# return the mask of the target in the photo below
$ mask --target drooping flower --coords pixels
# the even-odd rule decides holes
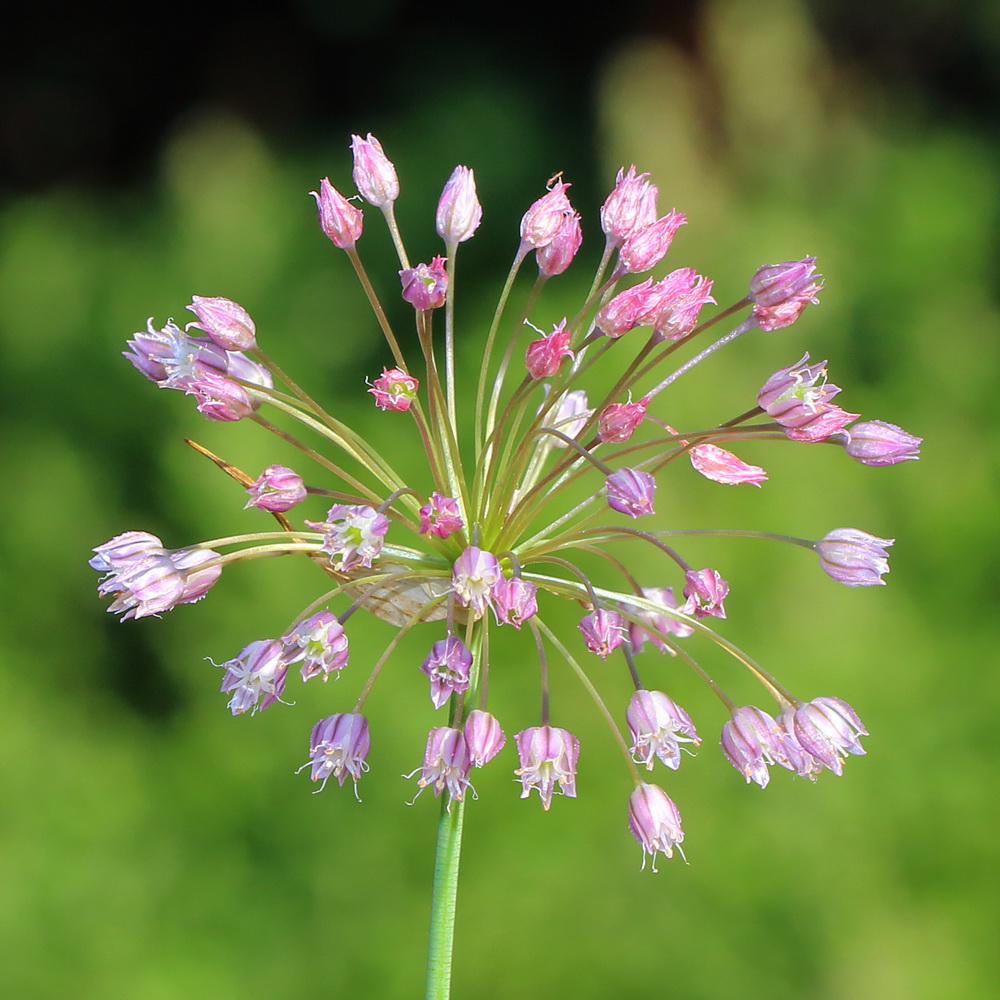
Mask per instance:
[[[300,670],[304,682],[316,676],[322,676],[324,681],[328,680],[331,673],[342,670],[348,663],[349,652],[347,635],[340,621],[329,611],[323,610],[312,615],[292,627],[281,639],[284,646],[283,653],[288,664],[302,663]]]
[[[431,684],[431,700],[437,710],[446,703],[453,693],[461,693],[468,689],[473,658],[471,653],[458,637],[450,636],[434,643],[430,652],[421,666],[421,671],[429,677]]]
[[[273,639],[252,641],[234,658],[221,665],[225,671],[220,691],[224,693],[233,693],[228,706],[234,716],[250,711],[262,711],[280,699],[285,685],[288,665],[281,642]]]
[[[687,599],[683,609],[688,614],[693,614],[698,619],[712,616],[720,618],[726,618],[723,602],[729,591],[729,585],[714,569],[706,568],[701,570],[686,572],[684,594]]]
[[[347,572],[356,567],[370,568],[382,549],[384,537],[390,525],[389,518],[368,505],[334,505],[328,510],[326,522],[305,521],[307,525],[325,533],[321,551],[328,553],[333,567],[340,572]]]
[[[652,770],[654,758],[658,758],[666,766],[676,770],[680,763],[680,743],[697,745],[700,741],[693,723],[687,712],[662,692],[640,689],[633,694],[626,711],[626,718],[632,739],[630,750],[636,763],[644,764],[648,770]]]
[[[858,738],[869,734],[850,705],[838,698],[818,697],[794,710],[794,734],[801,746],[825,767],[840,777],[843,770],[843,761],[849,754],[864,755],[865,751]]]
[[[587,649],[605,659],[625,641],[627,633],[624,618],[619,612],[602,608],[597,608],[582,619],[578,626],[584,638]]]
[[[320,792],[332,775],[342,787],[348,775],[356,784],[362,773],[368,770],[366,759],[370,750],[370,737],[368,721],[365,716],[358,713],[338,713],[325,718],[315,724],[310,734],[309,747],[310,761],[302,767],[309,767],[311,781],[322,781]]]
[[[524,730],[515,736],[521,767],[514,772],[521,779],[522,787],[521,798],[527,798],[534,787],[538,792],[546,812],[550,807],[553,794],[557,791],[568,797],[576,797],[575,779],[579,750],[579,740],[566,730],[545,725]]]
[[[492,591],[493,609],[499,624],[511,624],[519,630],[522,624],[537,613],[537,584],[520,576],[507,577],[501,576],[494,585]]]
[[[506,737],[496,718],[488,712],[474,708],[467,716],[464,728],[464,733],[472,766],[481,767],[493,759],[506,743]]]
[[[461,802],[470,783],[469,776],[471,764],[468,747],[462,730],[448,727],[436,727],[429,732],[423,763],[418,780],[418,793],[430,785],[436,798],[446,789],[452,800]]]
[[[747,783],[754,782],[763,789],[768,784],[770,777],[768,766],[779,761],[786,756],[783,752],[782,732],[776,720],[756,707],[744,706],[734,711],[731,718],[723,726],[721,744],[724,753],[734,767],[745,776]]]
[[[894,543],[894,539],[883,539],[854,528],[839,528],[830,532],[819,542],[815,544],[823,570],[836,581],[852,587],[878,585],[884,585],[885,581],[880,578],[889,571],[887,548]]]
[[[629,828],[643,850],[643,867],[647,856],[651,858],[654,872],[656,854],[661,853],[671,859],[675,847],[679,850],[684,837],[679,810],[673,802],[659,786],[639,781],[629,800]]]

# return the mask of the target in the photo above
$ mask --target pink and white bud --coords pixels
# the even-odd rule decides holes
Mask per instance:
[[[252,641],[233,659],[222,664],[225,672],[220,691],[233,694],[227,706],[234,716],[250,711],[262,711],[279,700],[285,686],[288,664],[284,658],[282,644],[277,639]]]
[[[710,443],[706,443],[690,448],[689,455],[692,466],[702,475],[711,480],[730,485],[749,483],[758,486],[768,478],[764,468],[749,465],[727,450]]]
[[[652,612],[643,608],[634,608],[642,623],[629,625],[629,636],[631,644],[637,652],[641,651],[647,640],[662,652],[670,651],[663,637],[670,633],[681,639],[692,635],[695,630],[676,615]],[[642,588],[642,596],[661,607],[667,612],[672,611],[684,613],[677,605],[672,586],[663,588]]]
[[[284,513],[305,499],[307,492],[301,477],[290,468],[279,465],[269,465],[246,491],[251,498],[245,505],[244,509],[252,507],[275,513]]]
[[[662,692],[640,689],[633,694],[626,711],[626,718],[632,739],[631,752],[636,763],[645,764],[647,770],[653,770],[655,757],[668,767],[676,770],[680,763],[680,743],[700,744],[700,740],[688,713]]]
[[[446,245],[458,244],[471,238],[480,224],[482,216],[482,208],[478,199],[473,170],[461,165],[455,168],[444,188],[438,204],[436,215],[436,229],[439,236],[445,241]]]
[[[312,781],[322,781],[321,792],[332,775],[342,787],[348,775],[356,784],[363,772],[368,770],[366,759],[370,749],[370,738],[368,722],[364,715],[356,713],[337,713],[315,723],[310,735],[309,748],[310,761],[303,767],[310,767],[310,776]]]
[[[575,211],[564,216],[562,224],[551,241],[544,246],[538,248],[536,259],[540,273],[546,277],[553,277],[566,271],[577,253],[582,243],[582,230],[580,224],[580,217]]]
[[[669,214],[637,231],[623,242],[619,255],[619,269],[629,273],[644,273],[661,261],[668,251],[677,230],[687,222],[685,214],[672,210]]]
[[[818,304],[817,293],[824,287],[816,280],[823,276],[815,274],[815,257],[807,257],[800,261],[794,261],[760,267],[751,279],[749,296],[753,304],[753,316],[759,329],[770,331],[783,328],[794,323],[808,304]]]
[[[245,351],[256,347],[255,324],[245,309],[237,303],[227,298],[193,296],[191,305],[185,307],[197,316],[197,321],[187,325],[206,332],[213,343],[227,351]]]
[[[845,445],[846,453],[861,464],[878,467],[897,464],[907,460],[919,458],[919,449],[922,439],[908,433],[898,426],[883,421],[876,420],[857,423],[849,428]]]
[[[94,549],[95,555],[89,562],[92,567],[105,574],[97,586],[100,597],[114,596],[108,612],[122,615],[122,621],[161,614],[182,603],[194,603],[205,595],[221,574],[220,564],[203,569],[204,564],[219,559],[219,553],[206,549],[182,549],[171,552],[165,550],[157,537],[146,532],[127,532]]]
[[[326,522],[305,521],[306,525],[325,534],[321,549],[330,555],[331,564],[339,572],[345,573],[358,566],[369,568],[382,550],[384,537],[390,526],[390,518],[367,505],[334,505],[328,510]]]
[[[519,630],[523,622],[537,614],[537,584],[518,576],[508,578],[501,576],[494,585],[492,592],[493,608],[498,624],[510,624]]]
[[[624,642],[626,637],[625,620],[619,612],[601,608],[597,608],[582,619],[578,626],[584,638],[587,649],[604,659]]]
[[[496,718],[486,711],[475,709],[469,713],[464,726],[464,733],[472,766],[481,767],[493,759],[506,743],[506,737]]]
[[[701,310],[707,304],[717,302],[711,294],[713,281],[699,274],[692,268],[681,268],[666,276],[655,288],[657,306],[653,321],[654,332],[660,338],[673,341],[680,340],[689,335],[697,325]]]
[[[539,248],[548,245],[556,236],[562,226],[566,216],[574,213],[573,207],[565,193],[570,184],[559,181],[543,196],[531,205],[522,218],[520,228],[522,248]]]
[[[322,675],[324,681],[328,681],[330,674],[347,666],[349,657],[348,638],[340,621],[329,611],[323,609],[295,625],[280,639],[284,646],[284,655],[289,665],[302,661],[300,670],[303,681],[307,681],[316,676]]]
[[[250,415],[254,408],[249,395],[244,387],[230,379],[213,372],[206,372],[190,379],[185,386],[185,394],[195,396],[198,411],[211,420],[234,422]]]
[[[634,518],[654,513],[653,504],[656,484],[652,475],[643,471],[627,468],[623,468],[607,476],[605,483],[608,504],[611,508]]]
[[[789,759],[784,747],[784,735],[776,720],[756,707],[745,706],[736,710],[722,728],[721,746],[725,755],[737,770],[744,775],[747,783],[756,782],[762,789],[768,784],[770,776],[768,766]]]
[[[469,785],[470,757],[464,734],[461,730],[448,727],[436,727],[430,731],[418,783],[418,793],[430,785],[436,798],[447,789],[452,800],[461,802]]]
[[[522,787],[521,799],[527,798],[533,788],[537,789],[545,810],[549,810],[553,794],[557,791],[568,797],[576,797],[575,780],[579,749],[579,740],[566,730],[545,725],[524,730],[515,736],[521,767],[514,772],[521,779]]]
[[[635,327],[651,323],[659,298],[652,277],[643,282],[622,291],[609,300],[599,311],[595,319],[595,327],[608,337],[615,339],[630,331]]]
[[[546,421],[546,426],[559,431],[574,440],[582,430],[591,416],[593,411],[588,408],[588,399],[585,390],[576,390],[563,394]],[[563,440],[550,435],[548,442],[551,447],[560,448],[569,447]]]
[[[431,699],[436,709],[441,708],[453,694],[466,691],[470,683],[470,672],[473,660],[471,653],[457,637],[451,636],[434,643],[430,652],[419,669],[430,678]]]
[[[659,786],[640,782],[630,796],[628,810],[630,831],[643,849],[643,868],[647,857],[651,857],[652,871],[656,871],[655,864],[656,854],[661,853],[671,859],[675,847],[683,854],[679,846],[684,838],[679,811],[673,802]]]
[[[658,191],[655,185],[648,181],[649,173],[636,174],[636,165],[631,165],[627,173],[622,169],[617,173],[615,189],[608,196],[600,212],[602,230],[606,233],[608,248],[614,248],[639,231],[652,224],[656,219],[656,202]]]
[[[793,718],[794,734],[801,747],[825,767],[840,777],[843,769],[843,760],[848,754],[862,755],[866,753],[860,742],[859,736],[867,736],[868,732],[850,705],[840,699],[829,697],[819,697],[795,709]]]
[[[498,561],[493,554],[470,545],[463,552],[453,567],[453,589],[461,606],[471,608],[476,618],[481,617],[492,602],[492,591],[502,574]]]
[[[714,569],[706,568],[698,571],[688,571],[685,576],[686,581],[683,593],[687,599],[683,609],[686,614],[693,614],[698,619],[712,616],[722,618],[726,617],[723,602],[729,591],[729,584]]]
[[[880,578],[889,571],[887,548],[894,543],[894,539],[883,539],[854,528],[839,528],[830,532],[820,541],[814,544],[824,571],[836,581],[850,587],[878,585],[884,585],[885,581]]]
[[[409,410],[416,397],[419,387],[419,382],[415,377],[397,368],[383,368],[383,374],[375,379],[367,391],[374,396],[375,405],[380,409],[401,412]]]
[[[447,296],[448,280],[445,257],[435,256],[430,264],[419,264],[415,267],[399,271],[402,287],[402,298],[419,311],[433,310],[444,305]]]
[[[636,429],[645,419],[650,397],[644,397],[637,402],[613,403],[604,408],[598,417],[598,436],[601,441],[617,443],[628,441]]]
[[[327,178],[322,178],[319,191],[308,192],[315,198],[319,212],[320,228],[338,248],[347,249],[354,247],[363,230],[363,213],[335,189]]]
[[[566,318],[554,327],[551,333],[533,341],[528,345],[525,362],[529,374],[535,379],[539,379],[556,375],[563,357],[574,358],[574,352],[567,347],[572,333],[565,329]]]
[[[460,515],[458,502],[456,498],[446,497],[435,491],[431,494],[430,502],[419,509],[420,521],[419,530],[421,534],[435,536],[443,539],[460,530],[464,527],[464,521]]]
[[[354,160],[353,177],[359,192],[365,200],[375,207],[382,209],[394,202],[399,194],[399,183],[395,168],[386,156],[380,143],[370,132],[364,140],[359,135],[352,135],[352,151]]]

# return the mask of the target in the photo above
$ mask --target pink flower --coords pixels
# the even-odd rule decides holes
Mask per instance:
[[[456,636],[450,636],[445,639],[435,642],[420,668],[431,680],[431,699],[436,709],[440,708],[446,703],[453,693],[461,693],[468,689],[470,681],[470,671],[473,661],[472,654]]]
[[[840,528],[830,532],[815,545],[823,570],[836,581],[850,587],[878,585],[885,585],[881,577],[889,571],[887,548],[894,543],[894,539],[883,539],[854,528]]]
[[[723,602],[729,591],[729,586],[716,570],[707,568],[697,571],[686,572],[684,594],[687,599],[683,609],[686,614],[693,614],[699,619],[710,616],[726,618]]]
[[[682,339],[692,332],[697,324],[700,313],[704,305],[717,302],[711,295],[713,281],[698,274],[691,268],[681,268],[666,276],[655,288],[656,311],[653,320],[654,331],[661,338],[674,341]]]
[[[843,769],[843,760],[850,754],[863,756],[866,752],[860,742],[859,736],[867,736],[868,732],[850,705],[840,699],[829,697],[818,697],[794,710],[794,734],[802,748],[810,754],[825,767],[840,777]]]
[[[302,661],[300,671],[304,682],[321,674],[324,681],[328,680],[331,673],[347,666],[349,654],[348,639],[344,629],[337,617],[326,609],[314,614],[291,628],[280,640],[284,645],[284,655],[289,665]]]
[[[435,491],[431,494],[430,502],[419,509],[420,521],[419,530],[421,534],[432,535],[444,539],[465,526],[460,514],[457,498],[446,497]]]
[[[788,766],[789,757],[785,750],[786,738],[775,719],[756,707],[746,706],[737,709],[723,727],[721,741],[723,752],[736,769],[744,775],[747,783],[756,782],[762,789],[768,784],[770,776],[768,766],[776,762]]]
[[[444,304],[447,296],[448,280],[445,257],[435,256],[430,264],[419,264],[414,268],[399,271],[403,289],[402,294],[403,298],[418,310],[424,311],[438,308]]]
[[[209,371],[189,379],[185,386],[186,395],[193,395],[197,401],[197,410],[210,420],[235,422],[253,413],[253,404],[245,388],[232,380],[214,372]]]
[[[464,733],[469,752],[471,764],[476,767],[482,767],[495,757],[505,744],[506,737],[496,718],[488,712],[477,709],[469,712],[464,728]]]
[[[582,619],[578,626],[584,638],[587,649],[604,659],[624,642],[626,637],[625,619],[618,611],[597,608]]]
[[[654,513],[653,504],[656,484],[652,475],[643,471],[627,468],[623,468],[607,476],[605,483],[608,503],[611,508],[634,518],[644,515]]]
[[[652,317],[658,298],[654,279],[650,278],[617,294],[600,309],[595,319],[595,325],[604,335],[614,339],[623,335],[637,326],[646,325],[652,321]]]
[[[644,397],[637,402],[611,403],[600,413],[598,420],[598,434],[601,441],[617,443],[628,441],[636,429],[645,418],[650,397]]]
[[[893,424],[878,420],[856,423],[849,428],[845,449],[846,453],[861,464],[872,466],[884,466],[897,464],[901,462],[919,457],[919,449],[922,439],[909,434],[901,428]]]
[[[458,729],[447,727],[436,727],[429,732],[423,763],[418,780],[418,793],[430,784],[436,798],[446,789],[453,801],[461,801],[469,785],[470,759],[469,751],[463,732]]]
[[[563,395],[546,420],[546,426],[559,431],[571,439],[575,439],[590,418],[592,412],[588,407],[587,393],[583,390],[574,390]],[[567,444],[559,438],[551,435],[548,440],[551,447],[566,448]]]
[[[482,208],[477,196],[473,169],[457,165],[444,188],[438,204],[436,216],[436,229],[439,236],[449,245],[466,241],[472,237],[480,224],[482,216]]]
[[[657,187],[648,181],[649,173],[636,174],[636,165],[631,165],[627,173],[622,168],[617,175],[615,188],[607,197],[600,214],[602,228],[607,237],[607,245],[613,248],[656,220]]]
[[[629,628],[629,638],[636,651],[641,651],[647,640],[662,652],[668,651],[668,647],[663,638],[668,633],[682,639],[693,634],[695,629],[675,615],[659,613],[636,608],[637,615],[643,624],[631,624]],[[663,588],[642,588],[642,597],[668,611],[684,611],[678,608],[672,586]]]
[[[356,784],[362,773],[368,770],[366,759],[370,749],[370,738],[368,722],[364,715],[354,713],[338,713],[325,718],[316,723],[310,734],[309,749],[310,762],[302,767],[310,767],[311,781],[322,781],[320,792],[331,776],[335,777],[341,787],[349,775]]]
[[[522,787],[521,798],[527,798],[532,788],[537,789],[545,810],[549,809],[554,792],[558,791],[568,797],[576,797],[575,781],[576,769],[579,753],[579,741],[568,731],[546,725],[523,730],[515,736],[521,767],[514,772],[521,779]]]
[[[352,204],[333,187],[328,178],[323,178],[320,183],[320,191],[309,192],[316,200],[319,213],[320,228],[335,245],[342,249],[349,249],[355,246],[362,233],[363,225],[362,211]]]
[[[792,325],[808,304],[818,304],[817,294],[823,286],[815,281],[822,276],[815,274],[815,257],[807,257],[802,260],[760,267],[751,280],[750,298],[753,303],[753,316],[760,330],[770,331]]]
[[[332,566],[339,572],[345,573],[358,566],[369,569],[381,551],[384,537],[390,525],[389,518],[368,505],[334,505],[328,510],[326,522],[305,521],[307,526],[326,533],[320,550],[330,555]]]
[[[269,512],[284,513],[305,499],[307,492],[301,477],[290,468],[279,465],[272,465],[267,467],[246,491],[250,498],[244,508],[255,507]]]
[[[574,358],[574,352],[567,347],[572,333],[565,329],[566,318],[554,327],[551,333],[531,342],[526,350],[526,367],[532,378],[537,379],[554,375],[557,371],[563,357]]]
[[[619,257],[619,267],[628,273],[642,273],[651,269],[666,255],[676,231],[687,222],[685,215],[672,210],[669,214],[633,233],[622,245]]]
[[[288,663],[284,658],[281,641],[271,639],[251,642],[234,658],[221,665],[226,670],[220,690],[224,693],[233,692],[228,707],[234,716],[250,710],[254,713],[264,710],[280,698],[285,685]]]
[[[546,194],[532,204],[521,220],[520,233],[523,247],[538,249],[547,245],[555,238],[562,226],[566,215],[573,214],[573,209],[565,192],[571,184],[559,181]]]
[[[562,223],[552,240],[544,246],[538,248],[536,259],[540,273],[546,277],[556,276],[566,271],[577,253],[582,242],[582,232],[578,213],[572,212],[564,215]]]
[[[710,443],[705,443],[691,448],[689,454],[692,466],[701,474],[711,480],[729,485],[749,483],[757,486],[768,478],[765,470],[759,467],[750,465],[744,462],[731,452]]]
[[[500,566],[493,554],[482,550],[474,546],[468,546],[453,566],[453,588],[459,602],[464,607],[470,607],[477,618],[481,617],[491,603],[493,588],[501,577]]]
[[[795,440],[811,442],[820,441],[840,431],[858,416],[847,412],[830,401],[842,390],[837,386],[826,381],[826,362],[807,366],[809,356],[807,352],[796,364],[775,372],[758,392],[758,405],[785,428],[786,435]]]
[[[399,194],[399,182],[394,166],[385,155],[379,141],[369,132],[365,140],[357,135],[352,135],[352,149],[354,161],[353,178],[362,197],[375,207],[384,208],[396,200]]]
[[[662,853],[668,858],[672,857],[673,851],[684,839],[679,811],[673,802],[659,786],[640,781],[629,800],[629,828],[643,850],[643,867],[647,856],[651,857],[654,872],[656,853]]]
[[[498,624],[512,624],[516,629],[520,629],[523,622],[529,619],[537,613],[537,585],[531,581],[520,577],[508,577],[501,576],[494,585],[492,592],[493,608]]]
[[[415,377],[397,368],[383,368],[383,373],[371,385],[367,391],[375,396],[375,405],[380,409],[400,412],[409,410],[417,394],[419,383]]]
[[[188,325],[204,331],[215,344],[227,351],[245,351],[256,347],[255,325],[251,317],[243,307],[228,298],[220,297],[209,298],[193,295],[193,302],[186,308],[197,315],[198,321]]]
[[[626,717],[632,739],[631,752],[636,763],[645,764],[648,771],[652,770],[654,757],[670,768],[677,770],[680,762],[680,743],[691,743],[697,746],[700,741],[692,721],[687,712],[662,692],[640,689],[633,694],[626,711]]]

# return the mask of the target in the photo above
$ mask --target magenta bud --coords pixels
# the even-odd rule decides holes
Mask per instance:
[[[464,166],[456,166],[444,188],[437,208],[436,219],[436,228],[438,234],[448,246],[466,241],[472,237],[480,224],[482,216],[482,210],[477,194],[473,170]]]
[[[922,439],[909,434],[898,426],[883,421],[875,420],[855,424],[849,428],[845,449],[846,453],[861,464],[872,466],[884,466],[897,464],[907,460],[919,458],[919,449]]]
[[[657,290],[652,278],[650,278],[617,294],[600,309],[595,319],[595,327],[610,338],[616,339],[638,326],[646,325],[651,322],[658,302]]]
[[[526,366],[531,378],[538,379],[554,375],[558,370],[563,357],[574,358],[574,352],[567,346],[571,337],[571,332],[565,329],[566,318],[554,327],[551,333],[531,342],[526,351]]]
[[[668,251],[677,230],[687,222],[685,215],[672,210],[669,214],[637,231],[625,241],[621,248],[619,258],[619,268],[628,273],[642,273],[649,270],[662,260]]]
[[[496,718],[488,712],[474,708],[469,714],[464,725],[464,733],[471,764],[476,767],[481,767],[493,759],[506,743],[506,737]]]
[[[420,521],[419,530],[421,534],[432,535],[444,539],[464,527],[464,522],[461,516],[457,499],[444,496],[435,491],[431,496],[429,503],[419,509]]]
[[[645,419],[649,398],[645,397],[637,402],[615,403],[610,404],[601,411],[598,420],[598,435],[601,441],[618,443],[628,441],[638,426]]]
[[[227,351],[245,351],[256,347],[255,325],[251,317],[243,307],[228,298],[192,296],[192,305],[185,307],[197,316],[197,321],[188,325],[188,329],[192,326],[205,332],[215,344]]]
[[[492,591],[493,608],[498,624],[511,624],[519,630],[522,623],[537,614],[537,584],[519,577],[508,577],[501,576],[494,585]]]
[[[419,386],[419,380],[397,368],[383,368],[383,373],[371,385],[367,391],[374,396],[375,405],[382,410],[407,411],[415,400]]]
[[[655,333],[660,338],[674,341],[682,339],[692,332],[697,324],[700,313],[704,305],[717,302],[711,295],[713,281],[698,274],[691,268],[681,268],[666,276],[656,287],[656,311],[652,321]]]
[[[549,809],[553,794],[557,791],[569,797],[576,797],[575,780],[579,751],[579,741],[568,731],[546,725],[525,730],[515,735],[521,767],[514,772],[521,779],[522,787],[521,798],[527,798],[532,788],[537,789],[545,810]]]
[[[448,727],[438,727],[430,730],[418,784],[420,790],[430,785],[436,798],[446,789],[453,800],[461,801],[469,784],[470,756],[465,737],[461,730]]]
[[[499,564],[494,555],[475,546],[468,546],[453,566],[453,590],[461,606],[471,608],[477,618],[483,615],[492,602],[492,591],[502,574]]]
[[[320,228],[335,245],[342,249],[349,249],[355,246],[362,233],[363,225],[363,213],[335,189],[327,178],[322,178],[319,192],[309,192],[316,200],[319,213]]]
[[[655,757],[668,767],[676,770],[680,763],[680,743],[691,743],[697,746],[700,741],[692,721],[686,712],[663,692],[640,689],[633,694],[626,711],[626,717],[632,739],[631,752],[636,763],[645,764],[648,770],[652,770]]]
[[[644,515],[654,513],[653,504],[656,484],[652,475],[643,471],[627,468],[623,468],[606,477],[607,502],[611,508],[634,518]]]
[[[851,587],[861,586],[884,585],[881,576],[889,571],[887,548],[894,543],[894,539],[883,539],[854,528],[840,528],[830,532],[820,541],[814,544],[824,571],[836,581]]]
[[[675,847],[680,851],[679,845],[684,839],[679,811],[674,803],[659,786],[640,781],[628,800],[629,828],[643,850],[643,867],[648,855],[652,860],[652,871],[656,871],[655,864],[656,854],[661,853],[671,859]]]
[[[233,659],[222,664],[225,672],[220,691],[224,693],[233,692],[228,707],[234,716],[250,710],[254,713],[264,710],[280,698],[285,685],[288,666],[281,642],[272,639],[251,642]]]
[[[624,642],[626,637],[625,621],[620,612],[598,608],[582,619],[578,626],[584,638],[587,649],[604,659]]]
[[[533,203],[522,218],[520,230],[522,247],[535,248],[544,247],[554,239],[562,226],[565,216],[573,213],[573,208],[565,192],[570,185],[559,181],[544,196]]]
[[[435,707],[439,709],[445,704],[453,693],[461,693],[468,689],[470,681],[470,671],[473,661],[472,654],[456,636],[450,636],[434,643],[430,652],[419,669],[429,677],[431,684],[431,699]]]
[[[564,216],[562,224],[551,241],[537,251],[536,258],[540,273],[546,277],[552,277],[564,273],[572,262],[582,243],[582,233],[579,216],[575,211]]]
[[[360,194],[367,201],[374,206],[382,209],[394,202],[399,194],[399,182],[394,166],[385,155],[379,141],[370,132],[364,140],[359,135],[352,135],[352,151],[354,159],[353,178]]]
[[[286,661],[289,665],[302,661],[300,671],[304,682],[321,674],[324,681],[328,680],[331,673],[341,670],[347,665],[349,656],[348,638],[339,620],[330,611],[324,610],[316,613],[295,625],[281,638]]]
[[[274,513],[283,513],[300,503],[307,494],[302,478],[291,469],[280,465],[272,465],[267,467],[246,491],[251,498],[243,508],[255,507]]]
[[[310,761],[302,767],[310,766],[310,776],[312,781],[322,781],[321,792],[330,776],[335,777],[341,787],[349,775],[357,783],[362,773],[368,770],[366,759],[370,749],[370,738],[368,722],[364,715],[354,713],[337,713],[315,723],[310,735],[309,748]]]
[[[607,237],[607,245],[613,248],[656,221],[656,201],[658,192],[656,186],[648,181],[649,173],[636,174],[636,165],[631,165],[627,173],[622,168],[617,175],[615,188],[608,196],[600,212],[601,226]]]
[[[688,571],[685,576],[686,581],[683,593],[687,600],[683,608],[686,614],[694,614],[698,619],[712,616],[722,618],[726,617],[723,602],[729,591],[729,584],[714,569],[706,568],[698,571]]]
[[[414,268],[401,270],[399,274],[402,284],[402,297],[419,311],[432,310],[444,305],[447,296],[448,280],[445,257],[435,256],[430,264],[419,264]]]
[[[822,276],[815,274],[815,257],[807,257],[800,261],[793,261],[761,267],[752,277],[750,285],[750,298],[753,303],[753,316],[759,329],[770,331],[782,328],[794,323],[808,304],[818,304],[817,293],[824,287],[816,281]]]

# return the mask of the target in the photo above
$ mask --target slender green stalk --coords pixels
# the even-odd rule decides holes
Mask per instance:
[[[426,993],[427,1000],[446,1000],[450,995],[456,907],[465,801],[452,801],[449,796],[443,796],[441,809],[434,868]]]

